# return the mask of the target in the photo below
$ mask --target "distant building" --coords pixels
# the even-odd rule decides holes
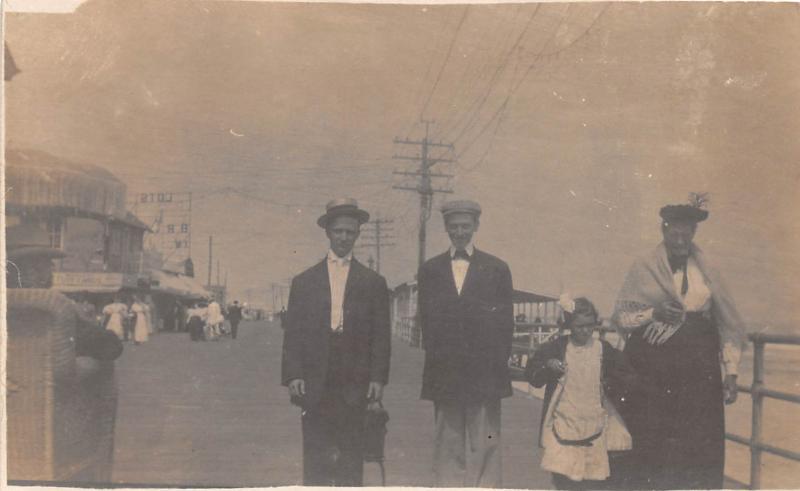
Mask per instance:
[[[95,165],[72,162],[38,150],[9,149],[6,153],[6,185],[9,191],[6,196],[6,214],[7,226],[23,223],[35,223],[49,233],[51,246],[62,250],[67,256],[55,262],[53,288],[65,292],[83,292],[109,294],[126,289],[139,289],[147,279],[142,270],[142,249],[144,234],[149,228],[125,209],[126,186],[108,171]]]

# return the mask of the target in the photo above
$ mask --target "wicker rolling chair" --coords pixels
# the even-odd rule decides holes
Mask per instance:
[[[111,476],[117,395],[112,361],[102,361],[76,356],[74,343],[77,317],[74,306],[67,298],[55,291],[42,289],[9,289],[8,294],[7,329],[8,333],[7,380],[7,432],[8,480],[13,481],[48,481],[86,483],[110,482]]]

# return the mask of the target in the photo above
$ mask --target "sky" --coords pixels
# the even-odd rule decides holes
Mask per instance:
[[[40,149],[65,158],[105,166],[127,184],[131,200],[137,192],[192,192],[193,261],[201,279],[205,279],[208,235],[214,235],[215,252],[235,297],[271,302],[271,283],[282,282],[322,259],[327,240],[315,222],[329,199],[352,195],[374,216],[392,220],[392,246],[383,249],[381,270],[392,286],[413,279],[417,264],[418,194],[392,187],[413,185],[413,178],[394,175],[393,171],[415,171],[415,162],[392,157],[417,155],[417,147],[392,143],[395,138],[422,139],[428,119],[431,140],[454,145],[435,154],[454,161],[436,164],[434,184],[453,193],[436,195],[428,231],[428,258],[445,250],[448,244],[438,209],[444,198],[461,197],[479,200],[484,211],[475,246],[508,261],[517,288],[556,296],[563,291],[590,297],[607,316],[632,259],[660,242],[658,209],[665,204],[685,202],[689,192],[710,192],[710,219],[700,227],[696,240],[717,263],[752,330],[784,331],[797,321],[800,225],[797,219],[800,164],[800,7],[792,3],[608,3],[471,5],[347,5],[212,1],[88,0],[67,14],[7,13],[6,41],[21,72],[6,87],[6,134],[9,147]],[[364,263],[373,251],[362,247],[356,254]]]

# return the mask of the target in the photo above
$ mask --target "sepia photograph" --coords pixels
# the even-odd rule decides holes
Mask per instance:
[[[800,8],[800,3],[742,2],[347,3],[240,0],[3,0],[2,193],[5,266],[3,359],[4,485],[106,488],[226,488],[304,486],[536,489],[800,489]]]

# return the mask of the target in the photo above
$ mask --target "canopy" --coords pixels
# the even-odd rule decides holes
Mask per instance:
[[[540,303],[553,302],[558,300],[552,297],[524,291],[520,290],[514,290],[512,296],[512,300],[514,304],[527,303]]]
[[[207,298],[210,296],[210,292],[196,279],[188,276],[180,275],[181,280],[186,284],[188,289],[190,293],[188,298],[198,299],[203,298]]]
[[[209,292],[194,279],[180,274],[176,274],[161,270],[155,270],[150,272],[151,282],[151,290],[169,294],[188,299],[197,299],[209,296]]]
[[[125,202],[126,186],[111,173],[100,167],[94,165],[71,162],[38,150],[7,149],[6,154],[6,207],[11,208],[62,208],[92,216],[126,218]]]

